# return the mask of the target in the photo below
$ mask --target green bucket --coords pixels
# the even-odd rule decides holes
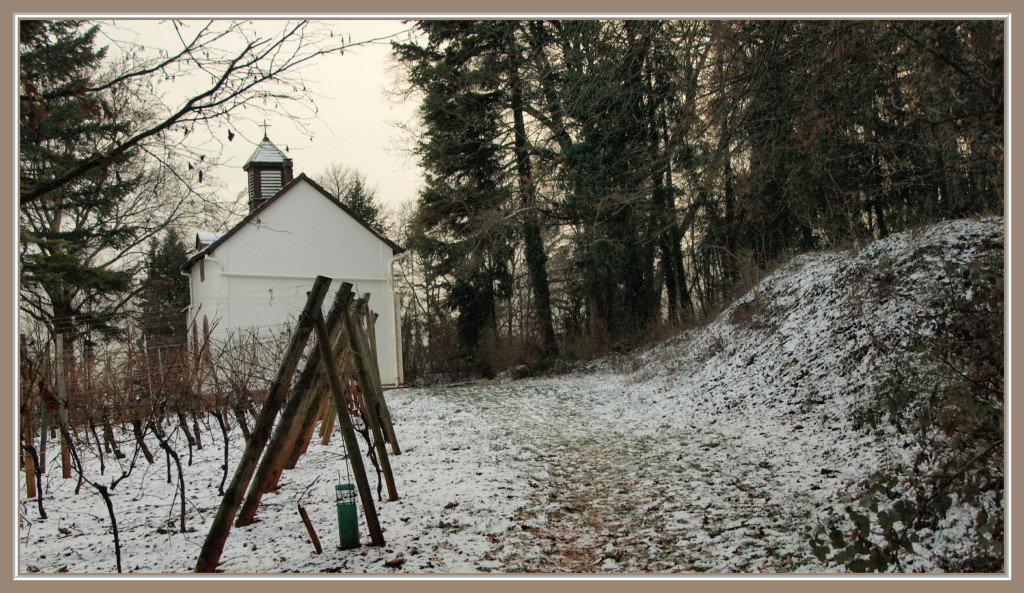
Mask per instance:
[[[359,546],[358,524],[355,489],[353,484],[339,484],[335,486],[339,528],[340,544],[342,549],[351,549]]]

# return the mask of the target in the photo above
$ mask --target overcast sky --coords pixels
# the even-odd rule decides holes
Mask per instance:
[[[371,187],[376,187],[378,196],[389,210],[398,210],[402,204],[416,199],[422,177],[415,158],[408,154],[412,140],[396,124],[416,125],[416,104],[411,100],[402,100],[387,92],[395,89],[396,73],[391,56],[389,39],[376,43],[350,48],[342,55],[323,58],[302,72],[303,79],[318,96],[316,104],[320,121],[309,122],[313,138],[300,132],[284,115],[277,119],[267,117],[268,137],[292,159],[296,176],[303,172],[314,179],[334,162],[353,168],[365,174]],[[246,175],[241,168],[263,135],[263,129],[255,122],[238,124],[238,134],[232,142],[224,144],[220,168],[213,173],[225,187],[223,199],[231,199],[246,186]],[[169,49],[181,44],[168,23],[155,20],[118,20],[108,27],[112,38],[126,39],[138,35],[133,41]],[[328,21],[334,31],[355,43],[388,36],[408,30],[412,24],[393,20],[345,19]],[[261,24],[279,32],[283,23],[267,21]],[[396,40],[405,40],[409,36],[402,34]]]

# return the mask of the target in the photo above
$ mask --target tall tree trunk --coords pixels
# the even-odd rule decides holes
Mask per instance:
[[[73,444],[69,441],[70,431],[69,424],[67,375],[71,358],[71,344],[64,333],[56,333],[56,362],[58,413],[60,426],[68,429],[61,432],[61,453],[63,478],[68,480],[71,476],[71,465],[70,450]]]
[[[511,108],[513,113],[515,158],[518,177],[521,203],[524,210],[522,218],[525,243],[525,256],[533,292],[534,304],[542,340],[542,362],[557,354],[558,350],[552,318],[549,281],[546,267],[547,259],[535,204],[536,192],[529,152],[524,119],[522,82],[520,73],[521,63],[520,48],[515,36],[518,24],[510,20],[507,32],[508,53],[510,58],[509,77]]]

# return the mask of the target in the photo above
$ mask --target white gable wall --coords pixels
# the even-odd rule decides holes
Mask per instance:
[[[318,274],[323,275],[324,265],[352,276],[382,279],[390,276],[388,269],[392,255],[389,247],[307,183],[300,181],[219,248],[215,254],[224,260],[225,267],[235,273],[286,273],[290,275],[314,277]],[[227,255],[221,252],[225,247],[229,248]]]
[[[289,332],[306,300],[306,294],[318,274],[334,279],[325,304],[327,309],[342,281],[352,282],[357,295],[370,292],[370,308],[379,314],[376,326],[378,360],[383,384],[392,386],[400,381],[395,299],[391,276],[392,249],[301,178],[286,193],[270,204],[255,218],[218,246],[204,264],[196,262],[190,270],[193,303],[190,319],[194,316],[201,333],[204,314],[211,321],[213,338],[224,339],[235,333],[255,328],[276,334]],[[205,265],[205,281],[200,281],[200,265]]]

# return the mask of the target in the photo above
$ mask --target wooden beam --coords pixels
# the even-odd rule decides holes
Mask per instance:
[[[270,435],[278,410],[288,391],[304,347],[313,328],[315,318],[320,318],[320,310],[331,281],[328,277],[317,276],[286,348],[281,365],[270,387],[231,482],[226,491],[199,555],[195,572],[213,572],[218,564],[235,515],[259,458]]]
[[[282,474],[291,448],[294,444],[300,410],[308,407],[313,394],[311,387],[315,376],[322,360],[319,349],[313,349],[307,358],[305,365],[296,382],[291,396],[288,400],[266,449],[267,453],[263,458],[250,483],[248,492],[235,521],[235,526],[239,527],[251,524],[258,510],[263,494],[273,489]],[[344,294],[351,290],[344,283],[337,293],[329,311],[327,320],[328,332],[331,340],[335,339],[345,326],[341,318],[345,310]]]
[[[36,470],[34,460],[32,455],[28,455],[21,451],[24,461],[26,487],[26,497],[31,499],[36,497]],[[31,443],[31,434],[27,442]]]
[[[349,460],[361,501],[370,534],[372,545],[383,546],[385,543],[364,466],[353,426],[349,417],[345,397],[345,392],[336,368],[329,364],[325,369],[331,393],[338,413],[338,417]],[[318,346],[326,359],[330,353],[326,327],[321,316],[315,324]],[[349,315],[344,315],[345,319],[350,319]]]
[[[330,436],[333,431],[335,422],[337,416],[337,412],[332,398],[329,403],[326,410],[325,416],[320,426],[319,436],[321,440],[321,445],[325,446],[329,444],[330,440]]]

